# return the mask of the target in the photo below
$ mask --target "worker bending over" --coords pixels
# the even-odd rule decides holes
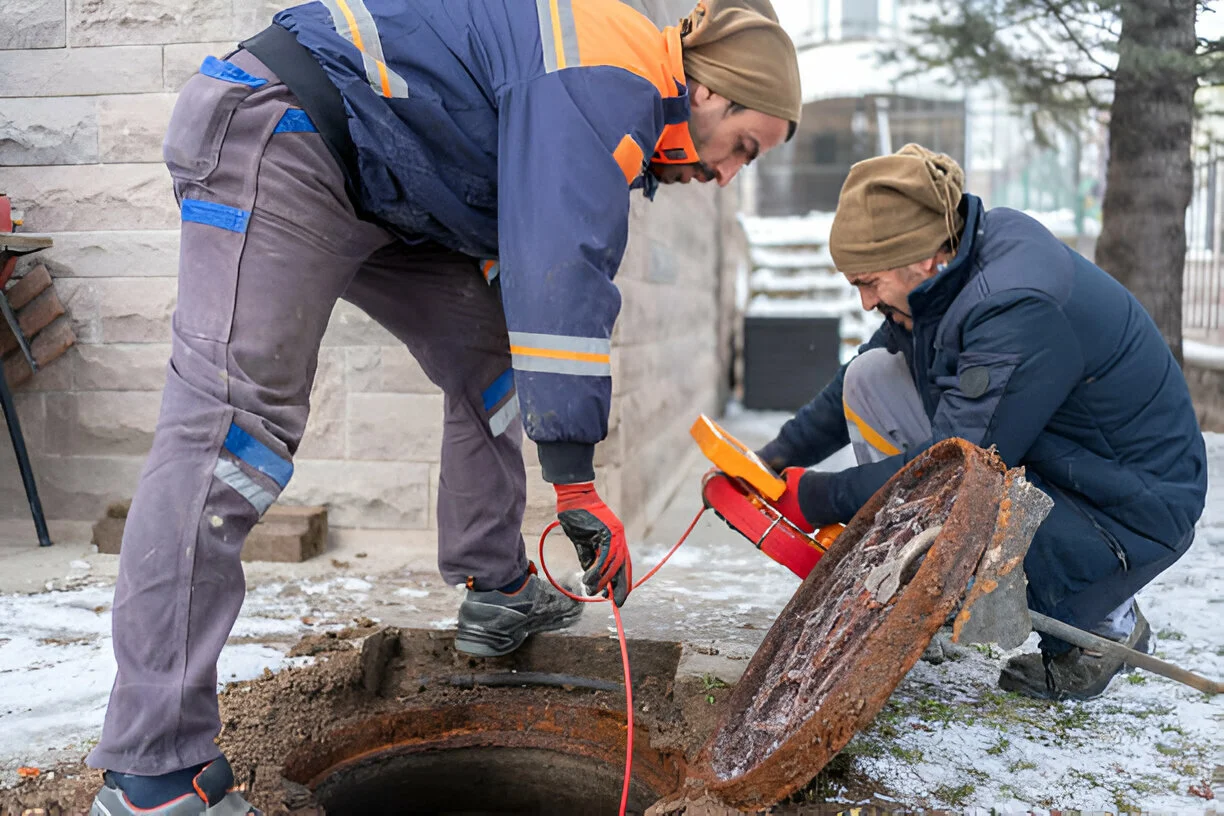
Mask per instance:
[[[448,583],[468,585],[458,616],[457,648],[473,655],[501,655],[516,649],[530,633],[570,626],[582,607],[537,579],[520,537],[526,492],[521,433],[536,441],[544,479],[555,486],[559,522],[576,547],[588,592],[606,592],[620,605],[632,587],[631,563],[622,524],[596,492],[592,450],[606,436],[611,388],[610,340],[621,299],[613,280],[626,246],[631,189],[652,197],[659,182],[729,182],[744,165],[792,136],[802,103],[796,53],[767,0],[708,0],[663,32],[630,6],[615,0],[418,0],[400,3],[327,0],[295,6],[225,59],[208,58],[180,94],[163,147],[182,214],[180,283],[171,357],[158,429],[126,523],[113,615],[117,673],[100,741],[87,762],[108,771],[92,811],[97,816],[242,816],[256,812],[232,786],[232,771],[218,751],[217,660],[245,597],[240,554],[246,535],[287,485],[305,425],[321,339],[337,299],[351,301],[404,343],[445,397],[437,513],[440,573]]]

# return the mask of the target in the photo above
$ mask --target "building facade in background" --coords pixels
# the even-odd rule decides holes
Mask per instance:
[[[982,197],[988,206],[1007,206],[1036,213],[1062,237],[1089,241],[1099,230],[1099,206],[1104,169],[1104,127],[1087,121],[1081,133],[1044,129],[1045,145],[1036,137],[1031,120],[1013,107],[998,87],[966,86],[954,76],[934,74],[905,78],[903,68],[881,58],[891,47],[906,38],[915,21],[938,12],[938,4],[921,0],[779,0],[779,9],[798,46],[805,99],[802,124],[792,143],[758,161],[747,207],[756,215],[798,215],[834,211],[841,186],[854,162],[894,151],[910,141],[952,156],[966,169],[968,190]]]

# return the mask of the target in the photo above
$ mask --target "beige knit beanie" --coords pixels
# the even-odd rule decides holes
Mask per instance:
[[[964,188],[964,173],[956,161],[947,155],[935,153],[917,144],[908,144],[894,154],[870,159],[854,164],[842,188],[830,236],[830,251],[836,266],[844,274],[875,272],[899,268],[934,256],[946,242],[956,247],[963,224],[958,208]]]
[[[751,109],[787,120],[797,126],[801,115],[802,95],[796,51],[792,41],[780,24],[769,0],[701,0],[693,11],[681,21],[682,51],[685,74],[722,97]]]

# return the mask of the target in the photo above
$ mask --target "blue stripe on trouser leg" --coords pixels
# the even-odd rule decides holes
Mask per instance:
[[[513,370],[507,368],[482,394],[482,400],[486,412],[492,411],[495,406],[503,400],[514,387]]]
[[[225,449],[246,464],[275,481],[282,489],[286,487],[293,473],[293,464],[282,458],[237,425],[231,424],[224,443]]]
[[[494,437],[500,436],[519,414],[519,403],[514,388],[513,369],[506,369],[482,394],[482,402],[488,417],[489,427]]]
[[[227,205],[184,197],[182,201],[181,216],[183,221],[203,224],[238,233],[246,233],[251,215],[249,211]]]

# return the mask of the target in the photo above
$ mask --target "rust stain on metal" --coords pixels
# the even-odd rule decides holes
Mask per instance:
[[[854,518],[779,616],[728,702],[725,715],[694,766],[693,774],[714,794],[738,808],[758,808],[773,804],[803,786],[864,726],[873,719],[959,601],[995,529],[1003,493],[1005,468],[996,455],[954,438],[932,447],[889,481]],[[900,589],[882,602],[875,600],[863,581],[872,570],[897,558],[914,538],[937,526],[943,526],[923,560],[902,572]]]
[[[625,715],[595,707],[563,705],[505,705],[485,703],[439,708],[407,708],[335,729],[321,740],[304,745],[287,759],[282,772],[287,779],[313,789],[327,779],[357,765],[383,756],[476,747],[520,748],[548,750],[613,764],[623,764],[626,728]],[[634,777],[655,791],[667,792],[681,787],[686,771],[679,757],[652,749],[646,731],[635,728]]]
[[[1053,504],[1050,498],[1026,481],[1022,467],[1006,472],[1001,504],[993,536],[977,568],[975,580],[953,624],[952,641],[973,643],[994,642],[1006,649],[1014,648],[1027,640],[1031,627],[1027,604],[1025,575],[1022,568],[1031,540]]]

